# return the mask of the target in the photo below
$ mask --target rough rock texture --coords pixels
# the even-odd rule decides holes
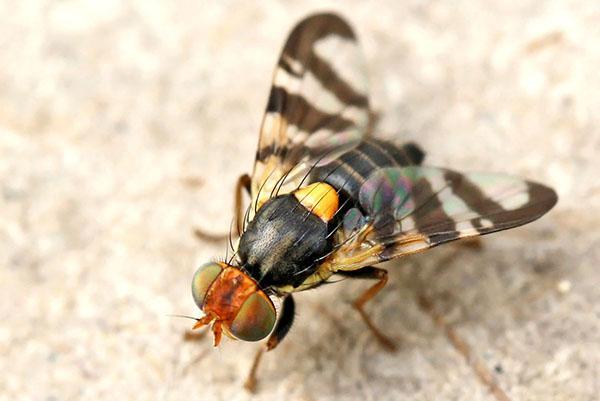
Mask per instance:
[[[0,372],[0,399],[13,400],[345,400],[490,400],[496,399],[415,299],[423,287],[440,314],[470,346],[474,361],[485,367],[511,400],[595,400],[600,392],[600,164],[600,7],[597,1],[395,1],[330,3],[326,8],[341,11],[359,32],[371,74],[373,102],[382,115],[378,131],[382,137],[415,140],[428,151],[428,164],[464,169],[505,171],[554,185],[561,198],[556,208],[538,223],[485,238],[481,251],[450,245],[388,265],[391,285],[368,307],[374,318],[401,345],[398,352],[390,354],[377,345],[349,303],[367,283],[349,281],[299,295],[297,323],[281,348],[265,357],[257,397],[240,389],[256,345],[225,340],[221,348],[213,349],[208,338],[190,344],[181,338],[190,321],[166,316],[171,313],[197,314],[188,286],[197,263],[224,254],[226,245],[197,242],[191,231],[197,226],[216,232],[226,231],[231,217],[232,189],[236,176],[250,170],[273,66],[287,32],[300,17],[324,7],[321,1],[278,3],[174,1],[4,1],[0,2]]]

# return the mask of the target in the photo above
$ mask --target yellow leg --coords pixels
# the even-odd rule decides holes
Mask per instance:
[[[371,331],[379,343],[385,348],[391,351],[395,351],[397,347],[393,340],[392,340],[382,333],[375,325],[368,314],[364,309],[364,305],[374,297],[386,284],[388,280],[388,274],[386,270],[370,266],[354,271],[338,272],[338,273],[351,278],[368,279],[375,279],[379,280],[354,301],[353,305],[360,315],[367,326]]]
[[[457,244],[465,248],[471,249],[474,250],[479,251],[483,249],[483,245],[481,237],[477,236],[473,237],[467,238],[461,240],[457,242]]]
[[[284,300],[281,309],[280,316],[272,333],[269,337],[265,345],[260,347],[257,352],[250,370],[244,385],[245,389],[252,393],[256,392],[257,382],[257,372],[263,353],[275,349],[287,334],[292,326],[295,313],[295,305],[292,296],[288,295]]]
[[[238,178],[235,189],[234,202],[234,217],[236,234],[239,238],[242,232],[244,215],[243,208],[243,198],[242,194],[244,189],[250,195],[251,179],[249,175],[245,174]],[[216,242],[220,242],[228,238],[229,234],[215,234],[207,232],[199,228],[194,228],[194,234],[200,241]]]
[[[208,330],[204,330],[200,331],[196,330],[186,330],[183,335],[183,340],[189,342],[194,341],[198,341],[204,338],[205,337]]]
[[[436,325],[443,330],[448,340],[458,353],[462,355],[466,362],[472,369],[478,378],[488,389],[493,396],[499,401],[511,401],[508,396],[496,382],[493,375],[474,353],[468,343],[462,338],[452,326],[447,323],[443,315],[436,310],[432,300],[422,293],[418,297],[419,305],[425,312],[429,314]]]
[[[261,346],[255,355],[255,357],[247,378],[244,383],[244,388],[251,393],[256,393],[257,382],[256,373],[261,360],[262,356],[264,352],[264,348]]]

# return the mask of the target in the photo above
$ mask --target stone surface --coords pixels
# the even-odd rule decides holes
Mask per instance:
[[[428,164],[462,169],[504,171],[542,181],[556,188],[561,199],[555,210],[537,223],[486,238],[480,251],[450,245],[388,265],[391,285],[368,307],[376,321],[401,344],[398,353],[386,353],[374,341],[349,303],[367,283],[346,282],[298,295],[296,325],[281,347],[265,357],[260,372],[259,394],[253,398],[241,388],[256,345],[225,340],[220,349],[213,349],[208,338],[190,344],[181,338],[190,321],[166,316],[173,313],[197,315],[188,287],[196,265],[209,258],[224,256],[226,245],[197,242],[191,233],[195,226],[219,233],[227,230],[231,216],[233,183],[239,174],[250,171],[272,69],[284,39],[292,25],[306,14],[323,8],[323,2],[232,2],[0,1],[0,372],[0,399],[13,400],[316,400],[494,400],[493,396],[416,300],[417,290],[424,287],[444,318],[470,346],[473,354],[512,400],[595,400],[600,392],[600,229],[600,116],[600,7],[596,1],[548,2],[533,1],[381,2],[328,2],[325,8],[340,11],[357,29],[370,70],[373,103],[381,114],[378,136],[418,141],[428,152]]]

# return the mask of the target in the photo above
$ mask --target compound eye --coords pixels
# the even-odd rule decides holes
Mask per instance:
[[[258,341],[269,335],[272,330],[276,320],[276,312],[273,304],[269,298],[261,291],[257,291],[248,297],[241,307],[238,313],[228,329],[232,335],[241,340],[246,341]]]
[[[197,306],[202,310],[206,294],[211,286],[223,269],[220,264],[213,262],[209,262],[199,267],[195,273],[192,280],[192,295]]]

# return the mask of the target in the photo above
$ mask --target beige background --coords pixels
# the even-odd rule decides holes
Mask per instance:
[[[184,344],[181,335],[191,322],[166,316],[171,313],[198,314],[189,293],[189,281],[198,263],[225,254],[225,244],[200,243],[191,235],[194,226],[221,233],[229,227],[234,179],[251,166],[273,66],[289,29],[303,15],[322,8],[323,2],[281,2],[135,1],[6,1],[0,1],[0,356],[0,400],[251,400],[241,387],[256,345],[225,340],[221,348],[213,350],[208,339]],[[328,4],[348,18],[360,36],[371,75],[373,103],[382,114],[378,131],[382,137],[415,140],[428,151],[428,164],[464,169],[509,172],[550,184],[559,192],[560,203],[548,216],[529,226],[488,237],[481,252],[450,245],[388,265],[392,283],[369,307],[375,320],[398,341],[401,350],[391,355],[377,345],[349,303],[366,283],[348,281],[297,296],[298,320],[286,341],[263,361],[258,400],[494,400],[490,393],[414,299],[419,286],[425,288],[441,311],[512,400],[595,400],[600,392],[600,193],[598,157],[600,153],[600,4],[596,1],[471,1],[437,2],[389,0],[377,3],[352,1]]]

